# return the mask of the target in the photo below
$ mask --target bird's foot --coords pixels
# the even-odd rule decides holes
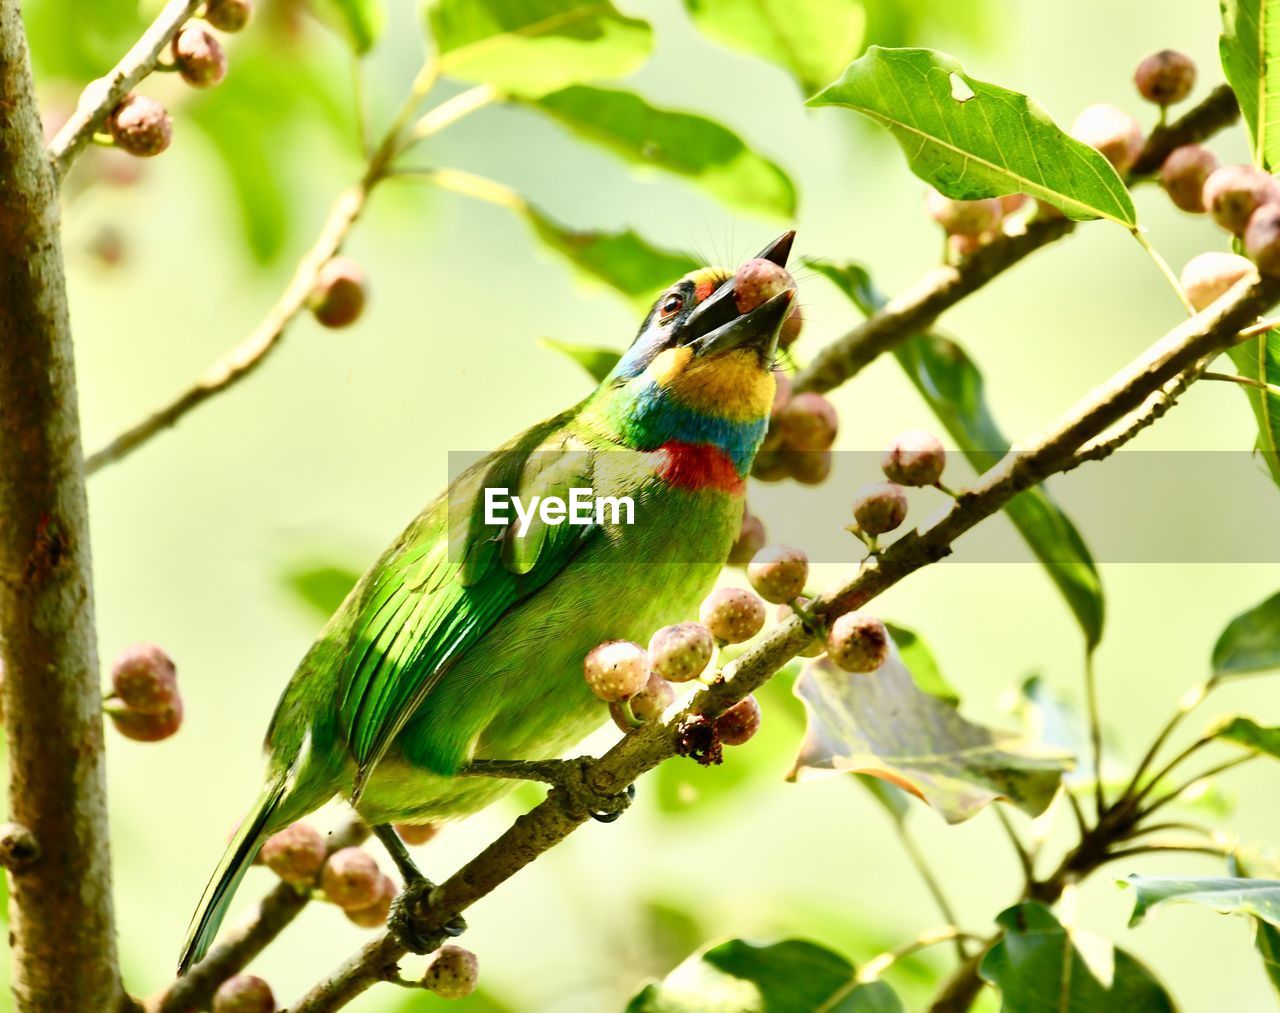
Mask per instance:
[[[393,900],[387,922],[388,929],[397,943],[410,952],[417,954],[426,954],[440,948],[447,939],[461,935],[466,929],[466,921],[458,914],[442,926],[437,926],[430,916],[430,899],[436,885],[419,874],[417,877],[406,881],[401,892]]]
[[[575,817],[588,816],[598,821],[607,823],[615,821],[631,803],[635,796],[634,783],[619,792],[610,792],[598,786],[588,773],[592,757],[535,761],[476,760],[462,770],[463,774],[539,781],[552,785],[552,795],[556,797],[568,815]]]

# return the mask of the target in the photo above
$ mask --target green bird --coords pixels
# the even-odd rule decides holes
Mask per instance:
[[[512,787],[511,771],[554,769],[555,760],[607,719],[607,706],[592,694],[582,676],[584,656],[607,640],[647,641],[654,629],[687,618],[713,585],[742,522],[746,478],[765,432],[774,392],[772,368],[779,332],[795,293],[786,290],[746,313],[738,311],[732,271],[706,267],[679,280],[657,299],[629,349],[595,391],[577,405],[516,437],[469,468],[418,515],[358,582],[305,655],[279,701],[266,735],[267,781],[215,871],[194,915],[178,968],[182,974],[208,950],[240,881],[266,838],[342,794],[384,843],[406,880],[389,924],[403,946],[421,953],[439,943],[414,930],[405,897],[431,886],[413,864],[390,824],[455,820],[483,808]],[[554,511],[527,512],[535,496],[572,502],[574,490],[590,490],[596,513],[578,509],[577,523],[557,523]],[[786,233],[759,256],[785,267],[794,233]],[[597,818],[610,819],[621,807],[599,805]],[[509,516],[517,496],[526,507],[525,517]]]

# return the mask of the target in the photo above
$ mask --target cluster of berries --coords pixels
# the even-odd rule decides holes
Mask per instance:
[[[1017,193],[1000,197],[975,200],[952,200],[931,187],[925,192],[926,211],[942,228],[947,238],[947,261],[955,262],[971,255],[981,246],[1002,234],[1005,223],[1017,220],[1018,213],[1029,205],[1026,195]]]
[[[874,546],[874,539],[899,527],[905,519],[909,505],[903,487],[935,487],[947,491],[940,481],[946,464],[946,451],[937,437],[927,431],[911,430],[900,434],[892,440],[881,461],[881,468],[888,481],[868,485],[859,490],[853,505],[854,524],[849,529]]]
[[[119,732],[127,738],[145,742],[161,741],[179,731],[183,718],[183,703],[178,689],[174,662],[164,650],[154,644],[140,643],[125,648],[114,660],[112,668],[112,692],[104,698],[104,710]]]
[[[129,154],[140,157],[153,157],[168,149],[172,134],[172,120],[163,105],[152,98],[131,92],[112,110],[107,122],[107,129],[116,146]],[[172,65],[166,68],[176,71],[188,85],[198,88],[209,88],[221,82],[228,71],[226,54],[216,36],[204,25],[193,22],[185,25],[175,34],[170,47]],[[251,0],[207,0],[202,16],[207,25],[225,32],[237,32],[246,26],[252,14]]]

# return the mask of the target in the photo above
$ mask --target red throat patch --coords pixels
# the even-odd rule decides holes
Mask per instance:
[[[670,439],[654,452],[658,459],[655,470],[659,478],[672,487],[690,491],[712,490],[740,496],[745,489],[745,482],[736,470],[730,457],[719,448],[708,444],[694,444]]]

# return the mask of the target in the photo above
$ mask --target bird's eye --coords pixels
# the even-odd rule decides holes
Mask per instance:
[[[664,298],[660,307],[660,316],[661,320],[665,321],[669,319],[679,312],[683,308],[684,302],[684,297],[678,293],[672,293]]]

